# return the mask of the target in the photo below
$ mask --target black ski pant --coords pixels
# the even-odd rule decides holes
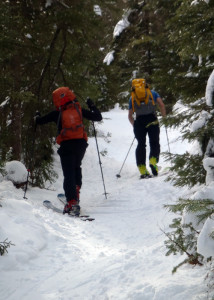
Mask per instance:
[[[78,140],[71,140],[63,142],[62,142],[61,146],[58,151],[58,153],[60,156],[61,164],[64,177],[63,187],[67,201],[74,199],[77,199],[76,186],[82,187],[82,173],[81,164],[87,147],[87,143],[84,139],[80,139]]]
[[[137,117],[137,118],[134,123],[134,133],[138,143],[136,150],[136,160],[137,166],[142,165],[146,165],[146,137],[148,133],[150,147],[150,151],[149,158],[154,157],[159,161],[160,149],[159,139],[160,131],[159,124],[152,124],[152,122],[157,122],[157,118],[154,114],[150,114],[148,115],[144,115]]]

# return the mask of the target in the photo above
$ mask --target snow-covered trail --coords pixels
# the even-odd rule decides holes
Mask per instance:
[[[98,130],[98,141],[100,152],[107,150],[107,155],[101,157],[106,189],[108,193],[107,200],[103,194],[103,187],[94,138],[90,140],[86,155],[83,162],[83,187],[81,193],[81,205],[83,213],[88,213],[95,218],[95,222],[85,222],[55,213],[45,208],[42,204],[43,200],[48,199],[52,200],[58,207],[63,207],[56,198],[56,194],[62,191],[62,177],[58,155],[55,164],[59,177],[53,187],[55,191],[32,188],[27,193],[28,200],[23,200],[23,191],[14,189],[11,183],[4,181],[0,183],[0,195],[3,208],[0,211],[0,240],[8,237],[15,245],[8,250],[8,254],[0,258],[1,277],[0,282],[0,300],[30,299],[59,300],[77,299],[94,300],[161,300],[206,299],[205,288],[203,284],[203,272],[200,268],[196,267],[190,271],[188,266],[182,267],[175,275],[171,274],[172,268],[184,259],[184,257],[166,257],[164,244],[165,236],[160,229],[168,231],[168,227],[173,216],[163,208],[164,204],[172,203],[186,191],[178,189],[165,181],[166,175],[146,180],[139,180],[139,175],[135,163],[134,155],[136,144],[132,147],[119,179],[116,177],[133,139],[132,129],[127,119],[127,112],[116,108],[112,111],[104,114],[104,123],[95,126]],[[174,142],[180,133],[169,132],[170,145],[172,152],[184,152],[187,145]],[[165,128],[161,128],[161,139],[162,151],[168,151]],[[161,156],[160,163],[164,169],[168,164]],[[107,136],[108,131],[112,135],[104,138],[100,136]]]

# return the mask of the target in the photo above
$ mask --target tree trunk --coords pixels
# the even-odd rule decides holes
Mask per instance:
[[[21,100],[19,96],[17,96],[20,90],[21,73],[20,60],[20,55],[16,55],[12,58],[11,63],[11,67],[13,71],[14,79],[13,89],[12,94],[12,109],[11,114],[12,112],[11,121],[11,139],[12,155],[12,159],[21,161],[21,153],[22,149],[21,142],[21,133],[22,129],[21,120]]]
[[[12,159],[20,161],[21,159],[22,146],[21,143],[21,105],[17,99],[13,99],[14,103],[12,111],[12,115],[11,132],[11,139],[12,155]]]

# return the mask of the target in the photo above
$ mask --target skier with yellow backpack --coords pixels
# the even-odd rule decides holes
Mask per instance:
[[[134,133],[138,143],[136,150],[136,163],[141,175],[140,178],[147,178],[151,177],[151,176],[146,166],[146,137],[148,133],[150,147],[149,162],[150,167],[153,175],[156,176],[158,175],[158,169],[157,164],[159,160],[160,150],[160,145],[159,140],[160,130],[156,112],[156,107],[158,106],[161,113],[162,117],[166,116],[165,106],[159,94],[155,91],[150,89],[145,79],[132,79],[132,87],[131,96],[129,100],[129,107],[128,118],[134,129]]]

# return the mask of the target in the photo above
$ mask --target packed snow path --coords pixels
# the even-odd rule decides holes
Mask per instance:
[[[107,151],[106,155],[101,157],[106,189],[109,194],[105,198],[94,138],[90,139],[86,155],[83,162],[83,185],[81,193],[81,201],[82,213],[86,213],[95,218],[94,222],[85,222],[55,213],[45,208],[41,203],[46,199],[50,200],[59,207],[63,206],[56,198],[57,193],[62,192],[62,175],[58,155],[55,156],[55,169],[59,176],[55,184],[47,189],[30,188],[27,192],[28,201],[23,199],[23,191],[15,189],[10,181],[0,181],[0,196],[2,207],[0,211],[0,242],[6,238],[16,245],[8,249],[8,253],[0,258],[1,277],[0,282],[0,300],[77,300],[169,300],[192,300],[207,299],[206,287],[203,281],[205,275],[204,270],[198,267],[185,266],[179,269],[175,275],[171,274],[172,268],[182,261],[185,257],[175,256],[165,257],[166,250],[164,244],[165,237],[161,230],[168,231],[171,220],[174,216],[163,208],[164,204],[174,203],[187,190],[174,188],[170,182],[165,182],[166,176],[143,180],[139,180],[139,175],[135,163],[135,154],[136,142],[132,147],[119,179],[116,176],[120,169],[133,139],[133,132],[127,118],[127,112],[115,107],[113,111],[103,114],[104,118],[102,124],[96,125],[98,132],[98,143],[101,154]],[[179,153],[186,151],[187,144],[176,141],[179,132],[168,131],[171,151]],[[161,128],[161,151],[167,151],[168,147],[165,128]],[[161,155],[160,164],[163,168],[169,165]]]

